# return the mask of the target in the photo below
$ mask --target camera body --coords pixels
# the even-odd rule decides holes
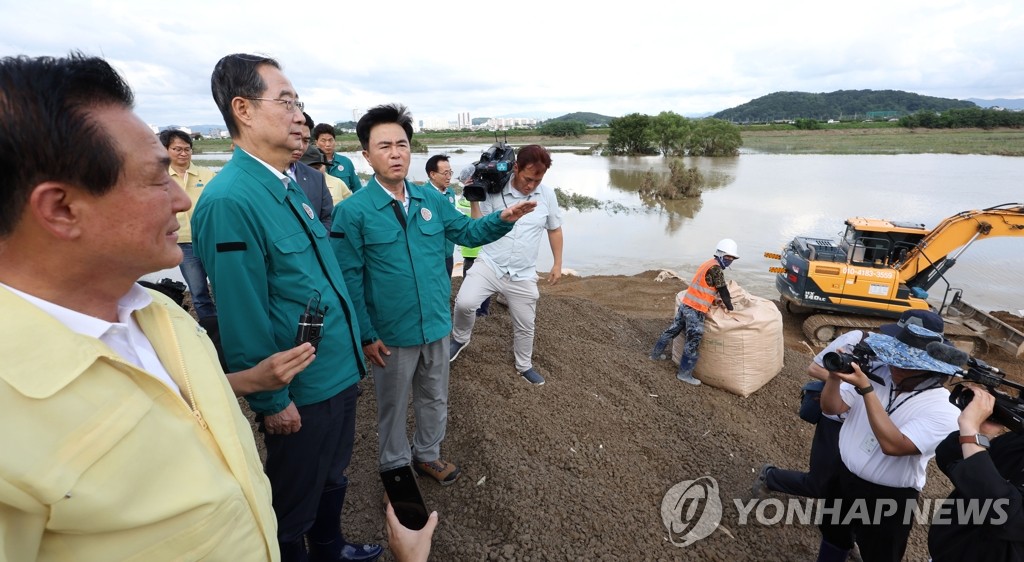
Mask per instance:
[[[473,164],[475,168],[470,181],[464,188],[464,196],[469,201],[484,201],[488,193],[493,194],[500,193],[511,177],[515,160],[515,150],[505,142],[498,141],[493,144],[481,154],[480,160]]]
[[[962,371],[957,375],[966,380],[978,383],[996,399],[990,420],[1000,424],[1015,432],[1024,433],[1024,385],[1005,379],[1004,375],[997,369],[976,358],[970,358],[967,363],[968,369]],[[949,401],[962,410],[969,404],[976,393],[962,384],[956,384],[951,391]],[[1007,391],[999,389],[1003,386]],[[1016,390],[1016,397],[1012,394]]]
[[[860,342],[853,348],[852,353],[834,352],[826,353],[822,358],[823,366],[827,371],[847,374],[854,373],[852,363],[856,363],[864,369],[875,354],[867,344]]]

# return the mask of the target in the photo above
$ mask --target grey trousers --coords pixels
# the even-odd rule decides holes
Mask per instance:
[[[432,461],[440,458],[440,446],[446,433],[448,401],[449,361],[449,336],[423,345],[405,347],[387,346],[392,354],[385,357],[386,367],[373,366],[374,385],[378,411],[379,464],[381,471],[408,464],[413,460]],[[407,434],[408,404],[411,392],[415,421],[415,429],[411,451]]]
[[[494,293],[502,293],[507,301],[513,326],[513,345],[517,372],[521,373],[532,368],[532,354],[535,332],[536,303],[540,297],[536,279],[515,281],[506,276],[498,278],[488,264],[481,261],[466,274],[455,302],[452,336],[456,342],[469,343],[476,318],[476,311],[487,298]]]

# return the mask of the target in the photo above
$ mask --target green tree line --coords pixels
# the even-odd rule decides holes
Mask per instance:
[[[742,143],[739,127],[728,122],[711,118],[692,120],[673,112],[663,112],[655,116],[635,113],[611,120],[606,152],[619,155],[647,155],[660,154],[664,156],[732,156],[737,154]]]
[[[922,111],[900,118],[899,125],[909,128],[975,128],[990,129],[1000,127],[1019,128],[1024,127],[1024,112],[1014,112],[1002,110],[976,108],[951,109],[940,113],[932,111]]]

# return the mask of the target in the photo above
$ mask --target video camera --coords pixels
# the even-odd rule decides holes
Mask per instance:
[[[822,358],[823,367],[828,371],[847,374],[854,373],[852,363],[856,362],[861,367],[863,371],[867,372],[867,365],[875,355],[874,351],[867,344],[862,341],[855,345],[851,353],[835,352],[826,353]]]
[[[1015,432],[1024,432],[1024,399],[1021,394],[1024,390],[1024,385],[1006,379],[999,369],[990,366],[978,359],[971,357],[968,361],[968,368],[954,375],[981,384],[995,399],[993,413],[990,419],[1002,425]],[[974,392],[962,384],[957,384],[951,392],[950,402],[962,410],[970,403],[974,396]],[[1000,387],[1016,390],[1016,396],[1000,390]]]
[[[515,160],[515,151],[507,142],[497,141],[483,152],[479,161],[473,164],[475,168],[470,181],[464,188],[464,197],[469,201],[484,201],[488,193],[494,194],[500,193],[511,177]]]

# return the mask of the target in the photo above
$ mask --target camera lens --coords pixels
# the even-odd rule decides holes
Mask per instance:
[[[828,352],[822,358],[822,362],[825,369],[831,372],[843,373],[845,374],[854,373],[852,363],[855,358],[848,354],[833,352]]]

